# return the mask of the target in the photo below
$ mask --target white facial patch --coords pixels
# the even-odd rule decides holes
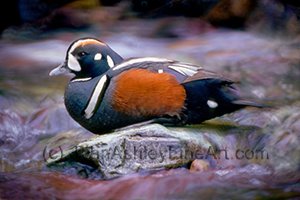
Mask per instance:
[[[107,62],[110,68],[114,67],[114,63],[112,59],[108,54],[107,57]]]
[[[101,53],[97,53],[96,55],[95,53],[94,60],[101,60],[102,58],[102,54]]]
[[[81,67],[77,59],[70,53],[69,52],[68,58],[68,62],[67,64],[70,69],[74,71],[81,71]]]
[[[94,114],[96,110],[96,106],[99,100],[100,101],[102,100],[100,99],[101,93],[106,92],[104,91],[107,80],[108,79],[106,75],[105,75],[101,77],[96,86],[94,90],[86,108],[84,112],[86,113],[84,115],[86,119],[90,119]]]
[[[208,99],[207,104],[210,108],[214,108],[218,107],[218,103],[214,101],[210,100],[209,101]]]

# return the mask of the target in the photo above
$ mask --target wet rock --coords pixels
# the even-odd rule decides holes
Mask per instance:
[[[234,155],[233,150],[240,148],[247,148],[251,149],[259,140],[254,141],[250,146],[248,141],[248,134],[252,134],[254,129],[250,132],[247,128],[241,129],[234,126],[229,126],[227,130],[230,134],[235,134],[244,131],[239,142],[233,135],[222,136],[223,130],[218,128],[225,126],[211,125],[211,129],[202,127],[167,128],[161,125],[155,124],[125,130],[121,130],[113,133],[94,137],[71,148],[60,153],[61,156],[53,156],[56,158],[50,161],[48,166],[56,169],[60,167],[65,168],[71,165],[75,171],[78,169],[78,163],[87,165],[86,175],[93,177],[108,179],[127,174],[144,171],[150,171],[162,169],[179,167],[189,163],[196,159],[203,159],[210,163],[214,166],[223,167],[230,165],[239,165],[241,161],[233,157]],[[77,174],[82,173],[77,170]],[[90,167],[94,168],[91,172]]]
[[[85,142],[81,143],[74,148],[65,152],[63,156],[56,161],[58,162],[63,161],[80,162],[91,166],[99,170],[98,172],[102,175],[102,178],[113,178],[118,176],[146,170],[156,170],[166,168],[174,168],[185,164],[193,160],[193,155],[190,154],[200,148],[209,149],[209,142],[200,137],[198,137],[194,134],[189,134],[182,132],[173,132],[160,125],[150,125],[148,126],[140,127],[127,130],[123,130],[110,134],[97,136]]]

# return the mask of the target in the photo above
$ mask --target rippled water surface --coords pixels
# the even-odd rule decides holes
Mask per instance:
[[[263,199],[270,196],[276,199],[288,198],[295,199],[300,198],[299,176],[300,112],[300,39],[281,39],[249,32],[217,29],[207,29],[188,33],[183,31],[185,27],[179,23],[177,38],[151,37],[145,33],[150,30],[140,22],[124,22],[119,31],[102,34],[98,32],[80,32],[74,33],[62,32],[48,35],[43,39],[20,42],[5,40],[0,41],[0,197],[7,199],[33,198],[40,199],[60,198],[65,199],[162,199],[199,199],[219,198],[226,199]],[[191,172],[185,168],[130,175],[112,180],[99,180],[99,177],[87,177],[81,174],[75,175],[66,169],[65,173],[57,172],[46,167],[45,157],[51,156],[48,151],[61,151],[56,147],[67,148],[93,136],[92,134],[79,127],[67,114],[63,104],[63,93],[68,77],[48,77],[49,71],[63,60],[69,43],[75,38],[92,35],[106,42],[123,57],[152,56],[165,57],[197,64],[221,73],[240,82],[241,93],[245,96],[253,98],[272,106],[272,108],[263,110],[245,109],[224,117],[221,119],[231,121],[241,126],[254,126],[262,132],[269,135],[266,142],[269,149],[270,159],[265,162],[248,162],[242,163],[233,161],[225,164],[223,160],[216,161],[215,166],[203,172]],[[229,144],[237,141],[240,136],[226,136],[231,129],[220,128]],[[146,34],[136,34],[137,29]],[[131,25],[126,33],[124,27]],[[148,25],[153,27],[151,20]]]

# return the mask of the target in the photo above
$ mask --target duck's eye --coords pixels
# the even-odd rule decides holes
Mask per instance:
[[[77,55],[80,57],[82,57],[86,55],[87,53],[83,51],[81,53],[80,51]]]

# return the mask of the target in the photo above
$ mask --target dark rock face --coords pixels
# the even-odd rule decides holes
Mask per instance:
[[[257,5],[257,1],[255,0],[240,0],[238,1],[234,0],[221,0],[216,6],[212,8],[206,17],[208,21],[214,25],[219,26],[223,26],[227,27],[236,28],[242,27],[244,26],[246,21]]]
[[[46,25],[52,28],[63,27],[66,25],[73,23],[76,26],[73,22],[77,20],[78,16],[72,14],[72,17],[67,15],[68,12],[64,13],[57,11],[57,9],[64,6],[68,3],[75,1],[73,0],[50,0],[52,1],[44,0],[13,0],[8,2],[1,6],[1,11],[0,15],[2,19],[6,19],[0,22],[0,31],[1,31],[10,26],[23,25],[21,24],[34,23],[38,28],[42,28]],[[80,26],[82,23],[80,21]]]
[[[208,12],[211,8],[219,2],[219,0],[211,0],[207,1],[203,0],[196,0],[180,1],[160,0],[162,1],[152,0],[132,0],[131,2],[131,6],[132,10],[138,12],[140,16],[154,16],[177,15],[181,15],[191,17],[197,17],[202,16]]]
[[[99,0],[101,4],[101,5],[106,6],[113,6],[122,1],[123,0]]]
[[[0,25],[0,32],[7,27],[11,25],[19,25],[20,23],[20,18],[18,10],[18,1],[16,0],[13,0],[5,2],[5,7],[3,4],[0,8],[0,17],[6,20],[1,20]]]

